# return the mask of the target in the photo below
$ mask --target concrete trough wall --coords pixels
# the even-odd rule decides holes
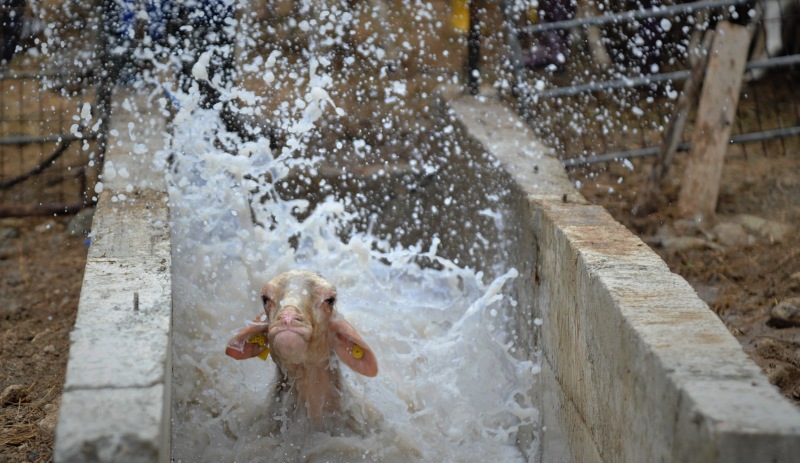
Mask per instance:
[[[687,461],[712,462],[795,461],[800,452],[800,411],[781,397],[722,324],[682,278],[672,274],[661,259],[598,206],[588,205],[570,184],[559,162],[548,155],[510,110],[493,100],[456,96],[448,104],[471,138],[463,143],[491,155],[501,163],[482,162],[474,180],[503,186],[507,223],[501,238],[509,263],[522,274],[512,290],[520,308],[516,315],[520,342],[529,355],[542,357],[543,369],[536,399],[542,414],[541,428],[528,430],[520,438],[523,449],[531,439],[539,441],[539,454],[529,456],[530,461]],[[151,174],[148,155],[136,154],[145,145],[150,154],[161,148],[165,117],[138,98],[133,112],[118,104],[112,124],[118,134],[110,143],[109,157],[118,172],[123,164],[131,177],[106,182],[95,217],[92,241],[72,344],[56,443],[56,462],[111,461],[169,461],[171,291],[169,228],[163,182]],[[464,244],[455,239],[450,249],[443,243],[442,253],[462,256]],[[497,256],[476,256],[475,261],[496,262]],[[449,224],[432,224],[442,236]],[[119,201],[119,192],[134,200]],[[530,322],[541,318],[542,327]]]
[[[144,98],[117,94],[115,100],[103,179],[103,188],[94,214],[91,239],[76,322],[72,332],[68,365],[56,435],[54,459],[59,462],[170,462],[170,404],[171,370],[170,337],[172,308],[171,261],[167,202],[163,179],[151,167],[153,153],[162,148],[166,119]]]
[[[524,327],[531,316],[543,319],[541,332],[528,331],[529,344],[539,347],[543,360],[543,384],[538,398],[545,428],[539,435],[542,461],[717,462],[796,462],[800,454],[800,411],[779,394],[713,312],[700,300],[687,282],[671,272],[663,260],[600,207],[587,204],[570,185],[559,163],[546,155],[523,124],[507,108],[487,98],[457,97],[451,102],[455,115],[468,130],[501,164],[516,186],[508,203],[516,220],[514,237],[520,250],[514,263],[522,274],[516,290],[521,303],[517,326]]]

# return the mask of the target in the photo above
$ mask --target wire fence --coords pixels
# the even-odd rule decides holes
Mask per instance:
[[[505,41],[510,53],[506,66],[510,91],[520,111],[548,144],[558,149],[567,167],[656,155],[673,114],[685,80],[691,75],[692,59],[704,33],[721,20],[734,20],[755,25],[753,45],[730,141],[745,149],[760,149],[771,154],[791,152],[787,141],[800,135],[800,112],[797,95],[800,85],[793,75],[800,60],[800,34],[796,33],[800,9],[800,0],[703,0],[678,4],[662,4],[656,0],[615,1],[609,0],[560,0],[576,7],[571,16],[560,21],[548,20],[544,7],[559,0],[539,0],[537,10],[532,0],[503,0]],[[20,48],[30,50],[0,65],[0,215],[48,214],[73,211],[94,202],[93,186],[103,157],[103,127],[97,125],[99,109],[107,105],[109,87],[86,68],[68,71],[75,53],[87,52],[86,62],[102,60],[97,31],[103,29],[97,13],[113,1],[85,0],[55,5],[50,17],[61,16],[59,31],[39,30],[37,37],[60,34],[58,50],[39,43]],[[469,1],[470,28],[468,85],[474,91],[478,91],[482,16],[487,1]],[[530,52],[552,32],[566,41],[561,62],[542,67],[531,66]],[[688,137],[684,136],[677,150],[688,150]],[[47,15],[39,14],[40,27],[47,28]],[[92,115],[83,121],[86,104],[91,108]],[[65,8],[85,9],[65,15]]]
[[[555,147],[568,167],[655,155],[673,116],[685,81],[689,77],[704,34],[722,20],[748,24],[754,31],[731,142],[743,150],[761,149],[771,155],[787,153],[787,140],[800,134],[800,126],[795,69],[800,60],[800,35],[796,31],[800,15],[800,0],[705,0],[675,4],[646,0],[631,2],[550,0],[536,2],[507,0],[502,3],[506,42],[509,55],[506,74],[509,92],[521,113],[548,144]],[[538,63],[537,49],[544,50],[559,43],[558,54],[545,63]],[[677,150],[688,150],[690,123]],[[479,76],[476,59],[470,62],[469,76]],[[481,23],[480,10],[475,7],[472,18],[473,24]],[[554,15],[567,6],[573,10]]]
[[[4,27],[3,48],[11,42],[17,53],[4,56],[0,68],[0,217],[73,213],[95,202],[93,189],[102,158],[102,151],[98,138],[97,92],[95,83],[84,74],[87,68],[76,67],[76,52],[92,53],[95,48],[94,35],[80,30],[69,30],[67,21],[61,21],[58,29],[47,23],[48,17],[64,12],[38,10],[32,11],[29,7],[24,18],[25,23],[18,28],[16,37],[9,38],[9,16],[3,16]],[[45,41],[40,39],[56,34],[65,34],[56,40]],[[47,46],[54,43],[62,45],[54,51]],[[84,19],[82,26],[88,27]]]
[[[94,105],[94,92],[90,90],[76,95],[66,95],[48,85],[47,74],[6,72],[0,75],[0,163],[0,215],[31,215],[75,212],[90,202],[87,188],[91,173],[89,169],[98,149],[95,137],[80,132],[81,122],[73,120],[73,116],[78,117],[84,104]]]

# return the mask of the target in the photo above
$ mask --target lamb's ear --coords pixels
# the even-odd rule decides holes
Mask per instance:
[[[259,316],[247,326],[236,333],[234,337],[228,342],[225,353],[234,359],[241,360],[258,356],[265,360],[269,354],[269,350],[267,340],[267,334],[269,326],[267,322],[261,320],[262,316]]]
[[[349,323],[339,316],[338,318],[330,322],[330,327],[334,335],[332,343],[334,351],[343,363],[358,373],[370,377],[375,377],[378,373],[378,364],[375,355],[366,343]]]

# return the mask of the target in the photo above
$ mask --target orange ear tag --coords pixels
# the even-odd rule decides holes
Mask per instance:
[[[248,338],[247,343],[256,344],[266,348],[262,352],[258,354],[258,358],[265,360],[269,357],[269,348],[265,346],[267,346],[267,341],[265,335],[260,333],[252,336]]]
[[[359,346],[357,345],[353,345],[351,352],[351,356],[356,359],[359,359],[363,357],[364,353],[363,349]]]

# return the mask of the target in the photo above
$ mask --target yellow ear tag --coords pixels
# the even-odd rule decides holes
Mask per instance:
[[[357,345],[353,345],[351,352],[351,356],[356,359],[359,359],[363,357],[364,353],[363,349],[359,346]]]
[[[267,359],[269,355],[269,348],[265,346],[267,346],[267,342],[266,337],[262,334],[256,334],[247,339],[247,343],[256,344],[266,348],[262,352],[258,354],[258,357],[263,360]]]

